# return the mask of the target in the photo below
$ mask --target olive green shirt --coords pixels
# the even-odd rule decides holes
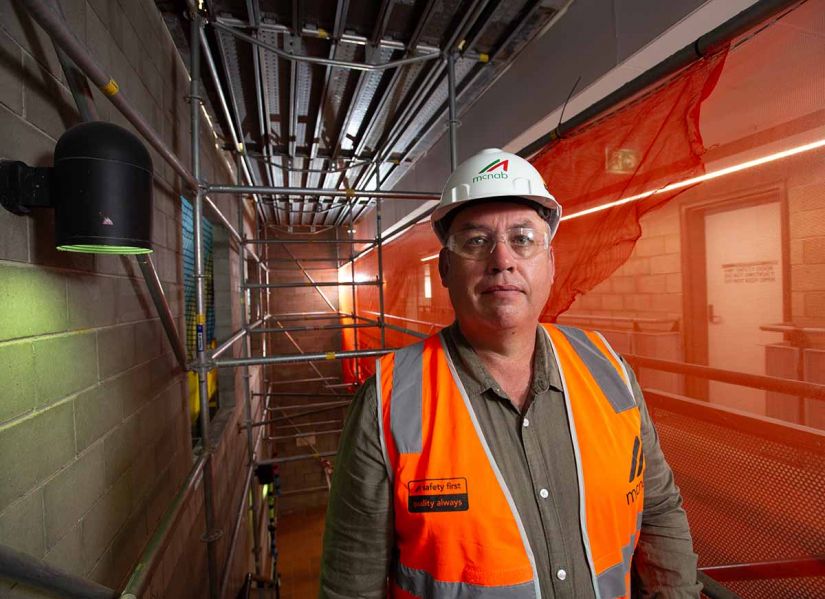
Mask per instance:
[[[534,554],[542,598],[590,599],[595,597],[580,524],[577,471],[559,371],[546,335],[538,329],[532,381],[525,406],[520,412],[486,370],[456,323],[443,330],[446,346],[475,411],[483,433],[515,503]],[[379,439],[376,387],[372,378],[360,390],[350,407],[337,455],[326,520],[319,598],[386,598],[388,577],[395,554],[394,545],[393,495]],[[697,562],[681,498],[665,459],[637,382],[631,372],[633,390],[641,412],[642,445],[646,467],[644,475],[645,502],[640,539],[633,560],[634,581],[633,588],[635,597],[690,598],[700,597],[701,585],[696,581]]]

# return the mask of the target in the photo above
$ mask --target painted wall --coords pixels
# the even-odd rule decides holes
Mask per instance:
[[[69,571],[119,588],[193,464],[185,381],[177,366],[135,262],[130,258],[57,253],[53,247],[53,212],[37,210],[33,217],[19,217],[1,210],[0,223],[0,541]],[[187,165],[189,161],[188,76],[161,17],[151,0],[61,0],[70,28],[115,79],[124,93]],[[57,138],[79,120],[49,38],[14,0],[0,0],[0,157],[48,167]],[[180,328],[183,315],[179,194],[184,190],[175,173],[152,151],[156,177],[154,191],[153,257]],[[203,596],[205,552],[200,484],[172,538],[163,567],[153,576],[152,587],[158,596]],[[224,535],[219,544],[220,562],[225,556],[243,482],[246,444],[237,427],[242,403],[220,415],[224,433],[216,442],[216,509]],[[205,178],[226,182],[235,180],[204,122],[201,143]],[[242,526],[233,577],[235,585],[249,569],[248,524]],[[95,91],[100,118],[130,128],[123,118]],[[0,597],[35,597],[41,595],[0,579]],[[234,223],[238,212],[234,203],[219,202]],[[236,268],[231,289],[238,289]],[[240,377],[233,383],[240,398]],[[254,371],[253,385],[261,375]]]

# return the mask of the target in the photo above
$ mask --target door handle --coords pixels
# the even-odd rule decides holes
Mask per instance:
[[[722,319],[714,314],[714,308],[713,304],[708,304],[707,309],[708,322],[714,324],[722,323]]]

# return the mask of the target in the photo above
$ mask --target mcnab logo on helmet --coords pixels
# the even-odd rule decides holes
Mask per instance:
[[[508,179],[509,160],[496,159],[492,162],[480,170],[477,176],[473,177],[473,183],[490,179]]]

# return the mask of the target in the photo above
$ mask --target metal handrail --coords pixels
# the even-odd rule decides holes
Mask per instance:
[[[775,324],[763,325],[758,328],[763,331],[795,333],[812,334],[825,334],[825,328],[819,327],[801,327],[797,326],[792,323],[777,323]]]
[[[177,523],[184,506],[186,505],[201,479],[205,462],[205,456],[201,455],[195,462],[184,483],[168,508],[137,562],[133,571],[121,595],[121,599],[136,599],[143,594],[152,574],[159,564],[160,557],[170,540],[170,531]]]
[[[771,561],[703,567],[699,570],[719,581],[758,580],[781,578],[809,577],[825,575],[825,554],[801,558]]]
[[[825,454],[825,431],[766,416],[757,415],[750,412],[655,389],[644,388],[644,394],[648,405],[652,410],[663,409],[753,435],[770,441],[787,445],[792,438],[794,446],[819,454]]]
[[[700,569],[697,573],[697,580],[703,585],[702,594],[710,599],[741,599],[740,596],[721,584],[705,573]]]
[[[626,353],[623,357],[635,367],[644,367],[662,371],[688,375],[711,380],[729,383],[746,387],[794,395],[803,395],[810,398],[825,399],[825,385],[806,382],[783,378],[724,370],[701,365],[657,359]]]
[[[390,318],[412,323],[424,325],[434,327],[444,327],[449,326],[445,324],[425,321],[389,314],[384,314],[384,319],[390,319]],[[368,314],[377,315],[381,313],[367,310],[362,311]]]
[[[631,325],[634,331],[640,330],[638,324],[671,324],[669,331],[678,331],[679,319],[669,318],[642,318],[618,316],[607,316],[587,314],[562,314],[557,318],[560,320],[596,322],[627,323]]]

